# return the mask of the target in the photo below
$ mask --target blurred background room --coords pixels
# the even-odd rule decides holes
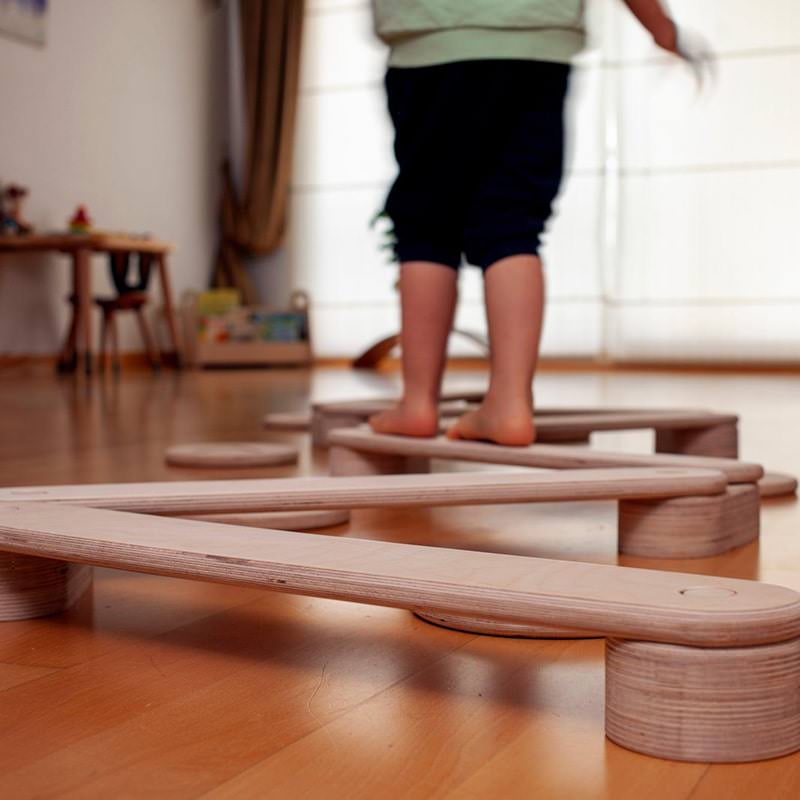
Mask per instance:
[[[693,2],[672,0],[673,15],[708,39],[716,55],[716,75],[699,91],[689,70],[657,49],[618,0],[588,2],[590,44],[574,65],[570,96],[567,174],[543,253],[550,288],[542,356],[586,362],[784,364],[798,363],[799,229],[800,120],[797,75],[800,15],[791,0]],[[57,1],[47,4],[43,40],[0,39],[0,182],[27,188],[24,212],[39,233],[64,229],[77,206],[84,205],[99,229],[150,235],[175,245],[170,266],[176,300],[225,281],[216,266],[220,249],[221,165],[228,158],[237,203],[251,191],[240,13],[236,3],[211,0]],[[239,253],[257,303],[284,308],[296,289],[310,294],[315,357],[347,361],[398,327],[396,273],[382,247],[386,231],[374,222],[395,172],[391,134],[382,83],[386,51],[373,34],[370,3],[345,0],[308,0],[302,23],[277,19],[276,41],[291,76],[299,57],[299,79],[282,88],[281,144],[268,154],[274,171],[254,179],[274,188],[278,212],[270,230],[254,233]],[[68,325],[69,271],[54,267],[58,254],[4,255],[0,275],[0,358],[47,357],[57,352]],[[457,327],[483,334],[485,328],[479,272],[463,273]],[[132,323],[122,320],[122,352],[143,351]],[[453,338],[452,355],[480,354],[468,340]],[[97,287],[109,290],[105,269],[94,269]]]

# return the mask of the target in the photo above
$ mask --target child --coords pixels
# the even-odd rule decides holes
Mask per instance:
[[[462,257],[483,270],[490,345],[490,384],[482,406],[460,418],[448,431],[448,437],[485,440],[505,445],[527,445],[534,441],[532,382],[538,355],[544,300],[544,281],[538,245],[561,181],[564,143],[563,110],[571,59],[584,45],[582,0],[374,0],[377,33],[392,47],[386,81],[389,111],[395,128],[395,152],[400,170],[384,209],[393,222],[400,273],[403,398],[396,408],[370,418],[376,432],[427,437],[438,433],[438,404],[448,338],[456,305],[457,273]],[[658,0],[624,0],[660,48],[692,60],[679,47],[677,28]]]

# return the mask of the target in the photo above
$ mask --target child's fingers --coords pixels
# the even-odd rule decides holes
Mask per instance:
[[[679,56],[685,61],[692,71],[700,91],[708,84],[714,84],[716,77],[716,60],[710,46],[705,37],[698,33],[685,28],[677,28],[676,49]]]

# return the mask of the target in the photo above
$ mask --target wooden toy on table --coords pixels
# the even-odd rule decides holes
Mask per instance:
[[[740,580],[374,541],[268,531],[51,503],[2,502],[0,514],[0,619],[24,619],[57,611],[75,601],[91,582],[91,565],[443,614],[461,614],[511,624],[557,626],[602,632],[606,637],[606,735],[619,745],[657,757],[702,762],[742,762],[776,757],[800,750],[800,594],[787,588]]]
[[[68,227],[71,234],[85,234],[90,232],[92,228],[92,221],[85,206],[80,204],[68,222]]]
[[[0,193],[0,236],[18,236],[33,233],[33,226],[25,220],[22,208],[24,202],[29,193],[28,189],[22,186],[14,184],[9,184]]]

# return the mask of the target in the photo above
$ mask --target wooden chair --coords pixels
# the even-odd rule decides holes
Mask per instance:
[[[117,292],[113,297],[95,297],[94,302],[102,311],[99,363],[104,370],[109,364],[116,373],[120,370],[118,337],[115,316],[117,312],[130,311],[135,313],[150,365],[154,369],[160,368],[160,358],[144,314],[144,308],[147,303],[147,289],[155,254],[144,252],[120,251],[109,251],[109,269],[111,280]],[[72,306],[72,315],[69,330],[59,363],[59,371],[73,371],[77,358],[76,350],[78,329],[77,297],[74,293],[67,298]],[[110,358],[106,347],[110,338],[111,347]]]
[[[102,322],[99,359],[101,368],[105,369],[108,365],[109,359],[107,344],[110,338],[111,345],[110,360],[111,366],[115,372],[120,371],[118,337],[116,323],[116,316],[117,312],[131,311],[135,314],[147,355],[150,366],[156,370],[160,368],[160,359],[148,324],[144,314],[144,308],[147,303],[147,295],[142,292],[127,292],[112,298],[95,298],[94,302],[102,311]]]

